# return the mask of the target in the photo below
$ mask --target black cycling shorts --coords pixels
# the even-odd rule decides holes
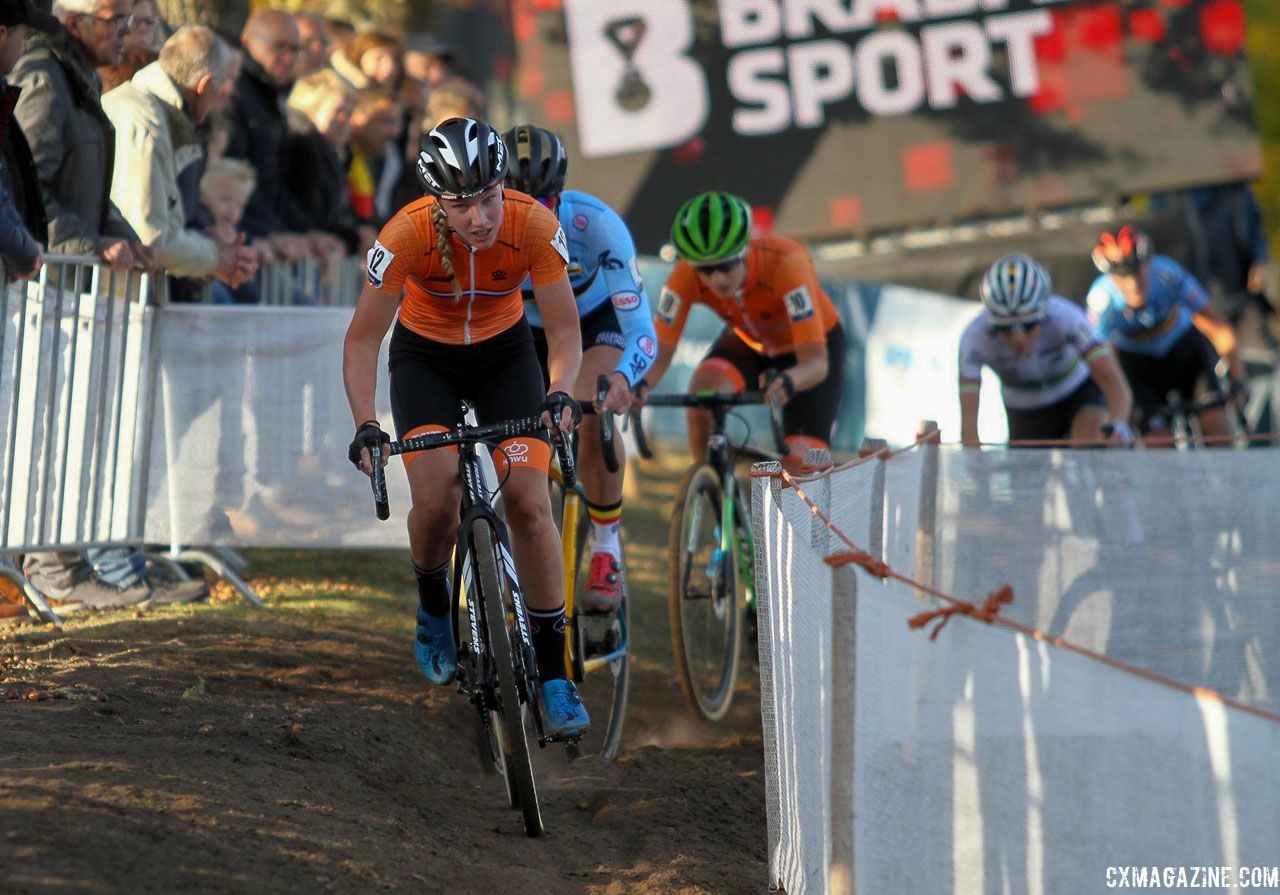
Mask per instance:
[[[1091,376],[1069,395],[1051,405],[1033,409],[1016,409],[1005,407],[1010,441],[1023,440],[1061,440],[1069,437],[1072,424],[1079,411],[1087,407],[1108,408],[1104,393]]]
[[[595,347],[607,347],[622,350],[625,343],[624,337],[614,309],[611,303],[607,301],[580,320],[583,352]],[[548,347],[544,328],[531,326],[537,358],[543,372],[543,388],[549,387],[549,377],[547,369]]]
[[[459,420],[459,401],[466,400],[473,404],[479,424],[539,415],[546,397],[529,326],[523,319],[493,338],[468,345],[442,343],[427,339],[397,322],[389,345],[390,400],[398,437],[403,438],[427,425],[453,428]],[[540,440],[547,442],[545,433]]]
[[[1186,404],[1193,402],[1202,383],[1206,396],[1222,396],[1222,391],[1215,368],[1220,358],[1207,336],[1193,326],[1161,357],[1116,349],[1116,356],[1132,390],[1139,431],[1145,433],[1151,431],[1151,422],[1158,428],[1163,428],[1156,419],[1168,419],[1168,393],[1175,390]]]
[[[846,343],[842,327],[838,324],[827,333],[828,372],[825,380],[810,389],[798,391],[783,408],[783,427],[785,436],[800,435],[819,440],[830,446],[833,438],[837,415],[843,392]],[[716,359],[726,363],[741,375],[743,391],[759,389],[759,376],[767,369],[783,370],[796,364],[796,355],[792,352],[772,357],[758,353],[749,346],[730,327],[726,327],[698,366],[703,366]]]

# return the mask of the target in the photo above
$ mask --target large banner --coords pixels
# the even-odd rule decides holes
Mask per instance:
[[[642,251],[655,251],[665,239],[674,211],[685,197],[713,187],[738,191],[756,207],[759,228],[808,237],[843,235],[1111,199],[1127,194],[1254,177],[1262,168],[1244,52],[1245,22],[1241,0],[549,0],[517,0],[514,27],[520,52],[515,89],[530,117],[564,136],[571,152],[569,186],[598,194],[626,216]]]

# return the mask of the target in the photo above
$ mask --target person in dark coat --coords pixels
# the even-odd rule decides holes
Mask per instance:
[[[316,225],[342,240],[348,254],[361,252],[369,247],[362,245],[355,214],[347,186],[344,158],[351,135],[350,117],[356,102],[356,92],[335,71],[323,69],[299,80],[292,90],[288,102],[289,133],[285,141],[283,155],[284,188],[291,197],[289,207],[301,213],[301,218],[288,222],[294,230]]]
[[[43,246],[48,239],[46,218],[38,180],[30,149],[20,127],[12,116],[21,90],[4,81],[26,49],[31,29],[52,30],[59,26],[51,15],[36,10],[30,0],[3,0],[0,4],[0,173],[0,264],[0,287],[10,279],[25,279],[35,275],[43,262]]]

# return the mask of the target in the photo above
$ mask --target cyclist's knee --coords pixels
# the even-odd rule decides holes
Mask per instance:
[[[526,539],[539,533],[545,528],[554,528],[547,488],[546,478],[530,470],[513,470],[502,490],[504,513],[512,529]]]
[[[741,392],[748,388],[742,373],[736,366],[724,358],[712,357],[702,361],[692,375],[689,386],[690,390],[708,389],[723,392]]]

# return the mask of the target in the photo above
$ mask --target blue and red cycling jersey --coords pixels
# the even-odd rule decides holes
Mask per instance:
[[[634,242],[625,223],[612,209],[594,196],[574,190],[561,192],[557,214],[571,251],[568,272],[581,319],[611,301],[622,335],[621,356],[617,368],[633,387],[642,379],[656,356],[656,335],[647,295],[637,266]],[[536,305],[531,299],[531,283],[525,280],[525,312],[530,325],[542,328],[541,317]]]
[[[1193,325],[1192,317],[1208,305],[1209,295],[1196,278],[1168,256],[1154,255],[1149,266],[1149,278],[1144,307],[1129,308],[1119,288],[1109,274],[1100,275],[1091,286],[1086,300],[1091,318],[1095,321],[1101,335],[1122,351],[1158,357],[1164,357]]]

